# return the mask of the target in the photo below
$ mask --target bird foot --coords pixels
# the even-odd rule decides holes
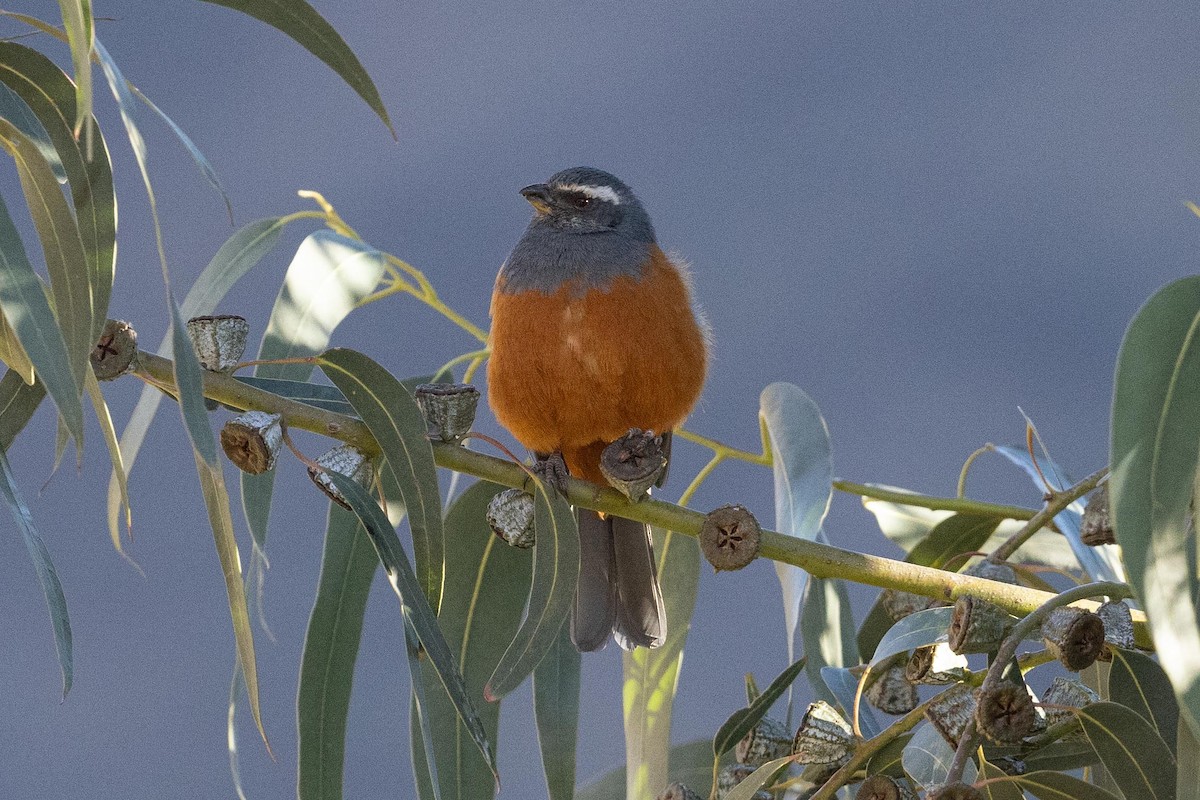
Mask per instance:
[[[561,452],[555,452],[548,454],[536,454],[532,470],[536,477],[559,493],[565,495],[567,486],[567,479],[571,477]]]

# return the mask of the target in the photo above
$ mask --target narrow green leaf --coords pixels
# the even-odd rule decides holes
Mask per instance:
[[[904,749],[902,756],[902,764],[906,773],[918,785],[927,788],[945,783],[949,770],[954,758],[955,751],[931,723],[924,722],[917,729]],[[977,776],[977,768],[973,760],[968,760],[963,773],[963,782],[974,783]]]
[[[117,476],[120,500],[124,515],[126,530],[132,530],[132,517],[127,484],[118,440],[113,422],[106,402],[94,374],[89,371],[86,377],[85,389],[92,403],[114,470],[113,474]],[[117,552],[123,552],[120,528],[115,525],[109,525],[110,540]]]
[[[410,729],[416,728],[421,731],[422,748],[420,752],[425,756],[421,761],[414,761],[412,766],[417,776],[417,785],[425,785],[431,788],[431,800],[441,800],[440,783],[436,761],[430,755],[436,743],[429,717],[424,689],[420,657],[420,638],[414,628],[410,609],[402,605],[401,612],[403,618],[405,649],[411,680],[410,688],[412,716],[410,720]]]
[[[84,126],[90,124],[92,101],[91,57],[94,35],[94,28],[90,0],[59,0],[64,26],[70,47],[77,89],[76,97],[77,113],[74,127],[77,139],[84,130]],[[91,137],[90,128],[85,135]]]
[[[577,584],[580,564],[579,535],[574,513],[561,495],[538,480],[534,489],[535,509],[534,523],[536,539],[532,580],[526,616],[516,634],[484,688],[484,696],[490,701],[501,698],[521,684],[534,669],[557,637],[569,614]]]
[[[220,466],[204,400],[202,370],[174,298],[168,292],[168,301],[172,317],[171,333],[173,346],[175,384],[178,390],[179,406],[185,427],[198,456],[211,468],[219,470]]]
[[[73,133],[76,113],[75,87],[67,76],[49,59],[38,51],[13,42],[0,42],[0,80],[22,99],[46,131],[59,164],[55,174],[67,180],[90,272],[92,340],[98,338],[106,320],[114,274],[116,223],[116,202],[109,154],[103,135],[93,121],[92,127],[94,140],[90,154]]]
[[[198,277],[181,304],[180,311],[184,319],[211,314],[233,285],[274,248],[287,221],[280,218],[266,218],[248,224],[237,231],[224,243]],[[121,436],[121,450],[126,477],[131,470],[163,396],[155,387],[145,386]],[[116,526],[119,513],[119,477],[114,473],[108,486],[108,517],[110,529]],[[173,350],[169,331],[156,350],[161,355],[169,355]],[[247,494],[243,475],[243,503]]]
[[[786,535],[815,541],[827,513],[832,493],[833,473],[828,429],[816,403],[796,385],[781,382],[769,385],[761,392],[759,416],[768,438],[773,456],[773,463],[776,530]],[[780,580],[785,618],[787,653],[789,661],[795,660],[795,634],[800,618],[801,602],[806,593],[807,573],[791,565],[776,563],[777,576]]]
[[[32,384],[35,379],[35,369],[33,364],[12,327],[0,312],[0,361],[11,370],[20,376],[25,383]]]
[[[354,408],[337,387],[324,384],[319,384],[302,381],[267,378],[252,376],[235,376],[236,380],[252,387],[319,408],[349,415],[355,415]]]
[[[1028,771],[1044,770],[1055,771],[1068,771],[1099,764],[1099,757],[1086,738],[1060,740],[1033,751],[1016,751],[1012,753],[1024,763]]]
[[[1102,702],[1089,705],[1078,712],[1081,727],[1126,800],[1167,800],[1175,797],[1175,780],[1176,764],[1167,745],[1151,725],[1136,712],[1116,703]]]
[[[423,413],[403,385],[378,364],[366,356],[351,350],[337,348],[326,351],[317,362],[326,375],[346,397],[369,429],[382,450],[385,462],[381,474],[385,496],[390,500],[401,499],[407,511],[412,538],[417,577],[433,610],[438,610],[442,594],[445,546],[442,525],[442,511],[435,463]]]
[[[704,785],[711,780],[712,742],[708,739],[699,739],[672,747],[670,755],[671,771],[670,781],[678,781],[692,788]],[[626,771],[623,765],[606,773],[585,787],[578,789],[575,794],[575,800],[608,800],[625,797]]]
[[[883,637],[895,622],[881,600],[884,596],[880,593],[859,628],[856,639],[860,660],[868,662]]]
[[[45,387],[71,431],[81,442],[83,424],[81,392],[74,380],[66,345],[39,279],[28,261],[13,222],[0,197],[0,278],[0,307],[34,364],[41,384]]]
[[[0,450],[6,451],[31,418],[47,393],[41,380],[29,386],[17,373],[10,369],[0,379]]]
[[[827,666],[839,667],[858,663],[858,657],[855,644],[855,630],[849,600],[843,580],[814,578],[809,581],[804,594],[800,625],[802,642],[807,659],[806,672],[818,698],[834,703],[835,698],[829,693],[821,679],[821,669]]]
[[[884,774],[894,777],[905,777],[902,761],[903,751],[912,737],[912,733],[906,733],[898,736],[873,755],[867,764],[866,769],[867,774]]]
[[[755,800],[756,795],[761,788],[769,783],[776,774],[787,767],[792,761],[793,756],[789,755],[765,763],[735,786],[731,791],[723,795],[724,800]]]
[[[49,610],[63,682],[63,698],[69,693],[73,680],[73,650],[71,628],[64,593],[46,546],[34,526],[30,512],[18,492],[10,464],[4,451],[0,449],[0,493],[19,527],[34,567]]]
[[[456,660],[488,741],[496,742],[499,730],[500,703],[485,703],[482,688],[517,630],[530,582],[531,560],[527,552],[506,546],[492,533],[484,515],[489,501],[503,487],[478,481],[461,494],[449,508],[444,525],[455,546],[446,550],[445,590],[437,621]],[[476,800],[492,796],[495,787],[493,772],[470,738],[457,710],[443,691],[432,667],[424,668],[426,705],[432,729],[443,733],[435,738],[434,759],[437,764],[442,798],[449,800]],[[535,703],[539,691],[547,691],[554,685],[548,673],[542,674],[541,689],[535,672]],[[410,734],[414,751],[423,744],[415,727]]]
[[[804,669],[807,658],[801,657],[776,677],[751,705],[735,712],[721,725],[713,739],[711,755],[718,758],[732,749],[766,714],[774,704],[791,686]]]
[[[234,218],[232,204],[212,165],[182,128],[134,85],[128,84],[131,92],[163,120],[189,152],[198,167],[206,179],[220,195],[225,205],[231,225]]]
[[[623,698],[627,764],[633,767],[628,773],[631,781],[625,793],[630,797],[653,796],[668,783],[672,708],[699,582],[700,558],[699,544],[695,539],[653,527],[652,532],[665,605],[667,638],[660,647],[653,649],[639,648],[623,653]]]
[[[1147,655],[1136,651],[1110,647],[1113,657],[1107,682],[1108,690],[1107,699],[1132,709],[1153,725],[1173,752],[1175,751],[1179,714],[1177,701],[1166,673],[1156,661]]]
[[[294,359],[316,355],[326,349],[333,331],[357,305],[377,287],[383,274],[385,259],[380,252],[361,242],[326,231],[317,231],[302,242],[290,263],[274,306],[257,356],[258,360]],[[246,518],[256,542],[265,541],[275,476],[272,471],[261,475],[242,474],[241,478],[243,503],[255,511]],[[255,371],[256,377],[304,381],[311,375],[313,364],[260,364]]]
[[[569,625],[563,625],[548,652],[535,669],[533,675],[533,687],[535,714],[539,745],[549,800],[571,800],[574,796],[576,773],[576,749],[579,723],[581,655],[570,639]]]
[[[1200,743],[1194,736],[1190,727],[1181,717],[1177,726],[1177,757],[1178,763],[1176,777],[1176,800],[1200,800],[1200,780],[1196,780],[1200,773]]]
[[[1040,800],[1121,800],[1116,796],[1095,785],[1063,773],[1047,771],[1038,771],[1022,775],[1002,777],[1000,785],[1009,784],[1016,786]]]
[[[979,551],[985,544],[1001,523],[1002,518],[994,516],[971,514],[956,514],[938,523],[923,540],[909,552],[905,561],[941,569],[953,556]]]
[[[819,671],[822,681],[847,720],[853,720],[859,680],[849,669],[843,667],[825,666]],[[883,730],[867,703],[860,703],[858,708],[859,728],[865,738],[871,739]]]
[[[49,274],[55,314],[65,344],[77,395],[81,395],[85,372],[89,367],[88,357],[93,346],[91,293],[88,264],[84,253],[78,225],[49,166],[39,153],[35,144],[9,123],[0,118],[0,142],[14,159],[29,210],[39,237]],[[13,316],[7,313],[6,317],[20,335],[21,327]],[[81,431],[71,430],[78,446],[82,446]],[[23,338],[20,339],[37,367],[38,362]]]
[[[26,103],[0,80],[0,118],[7,119],[19,130],[35,143],[42,156],[51,167],[60,184],[66,182],[66,174],[60,159],[47,131]]]
[[[1180,708],[1196,735],[1200,735],[1200,617],[1194,604],[1184,599],[1197,597],[1196,535],[1189,522],[1200,449],[1200,415],[1195,414],[1200,392],[1200,275],[1173,282],[1158,292],[1138,312],[1124,336],[1117,362],[1112,416],[1110,500],[1118,540],[1132,584],[1142,604],[1157,648],[1172,655],[1162,663],[1180,701]]]
[[[984,781],[979,788],[986,800],[1024,800],[1024,795],[1020,787],[1004,780],[1008,776],[1000,768],[991,763],[980,754],[980,778]]]
[[[919,647],[947,640],[948,627],[953,611],[953,607],[938,607],[924,610],[908,616],[893,625],[880,642],[871,658],[870,663],[874,665],[899,653],[909,651]]]
[[[211,466],[205,460],[197,449],[194,454],[201,488],[214,538],[214,543],[224,578],[238,657],[245,682],[252,715],[264,742],[268,742],[261,716],[253,635],[246,603],[240,560],[229,504],[229,499],[220,465]]]
[[[230,8],[256,18],[288,35],[335,71],[376,113],[395,137],[395,131],[378,92],[370,77],[350,48],[332,26],[305,0],[206,0],[212,3]]]
[[[298,797],[302,800],[339,800],[342,796],[345,737],[355,664],[360,644],[364,613],[371,585],[379,560],[356,516],[338,505],[330,503],[318,590],[305,637],[297,699],[298,761]]]
[[[402,614],[411,624],[425,650],[429,665],[436,673],[464,725],[466,731],[488,764],[493,776],[497,776],[493,751],[474,706],[460,670],[439,627],[435,616],[417,580],[393,527],[376,501],[352,479],[334,472],[325,473],[364,525],[392,587],[400,602]]]

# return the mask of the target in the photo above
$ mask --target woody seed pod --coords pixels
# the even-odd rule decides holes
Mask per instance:
[[[851,754],[855,745],[855,738],[851,728],[834,707],[824,701],[816,701],[809,706],[792,741],[792,753],[797,763],[806,764],[828,764],[840,761]]]
[[[982,688],[976,691],[976,704],[975,717],[977,730],[991,741],[1000,745],[1016,745],[1034,729],[1037,716],[1033,701],[1026,686],[1005,681],[992,688]]]
[[[927,792],[925,800],[984,800],[984,796],[979,790],[968,784],[959,783],[938,787]]]
[[[245,350],[249,327],[247,321],[242,317],[234,315],[198,316],[187,321],[186,328],[201,366],[205,370],[219,372],[229,372],[239,363]]]
[[[1105,645],[1099,659],[1107,662],[1112,660],[1111,648],[1130,649],[1135,648],[1134,629],[1133,622],[1129,606],[1123,601],[1110,601],[1102,604],[1096,611],[1104,626]]]
[[[964,574],[1013,585],[1018,583],[1015,572],[1012,567],[1004,563],[994,562],[987,559],[983,559],[965,570]]]
[[[674,782],[667,786],[665,790],[657,796],[656,800],[703,800],[699,794],[680,782]]]
[[[968,662],[965,656],[954,653],[946,642],[916,648],[905,667],[905,676],[911,683],[926,685],[943,685],[959,681],[966,675]]]
[[[634,428],[605,448],[601,455],[600,469],[608,483],[619,490],[632,502],[640,501],[657,482],[667,466],[667,459],[662,446],[662,437],[654,435],[653,431],[644,431]]]
[[[1096,692],[1084,684],[1076,680],[1067,679],[1060,676],[1054,679],[1042,698],[1047,723],[1051,725],[1058,723],[1073,716],[1067,708],[1081,708],[1091,703],[1098,702],[1100,698]]]
[[[1090,546],[1115,543],[1115,533],[1110,520],[1108,493],[1108,484],[1104,483],[1090,495],[1083,514],[1080,529],[1080,535],[1083,542]]]
[[[755,771],[755,767],[744,764],[731,764],[723,768],[718,774],[716,798],[723,800],[743,780]],[[752,797],[752,800],[772,800],[772,795],[764,790],[757,790]]]
[[[348,504],[325,473],[325,471],[333,471],[349,477],[362,486],[368,487],[374,479],[374,470],[372,464],[361,451],[351,445],[341,445],[331,449],[316,459],[316,464],[320,469],[309,468],[308,472],[310,479],[331,499],[349,510]]]
[[[701,549],[706,558],[716,571],[741,569],[750,563],[757,555],[760,544],[761,528],[752,513],[739,505],[727,505],[711,511],[706,516],[699,535]]]
[[[874,707],[887,714],[898,715],[907,713],[915,708],[919,701],[918,694],[915,685],[906,678],[905,664],[896,664],[883,671],[881,675],[866,689],[866,698]]]
[[[444,442],[458,442],[470,431],[474,421],[480,393],[474,386],[467,384],[435,384],[418,385],[415,392],[415,398],[425,417],[428,429],[432,437]]]
[[[895,623],[912,614],[935,606],[939,603],[934,599],[908,592],[892,589],[884,589],[880,595],[880,603]]]
[[[534,525],[535,503],[531,495],[518,489],[507,489],[493,496],[485,512],[487,521],[494,534],[511,546],[523,549],[531,548],[535,543],[535,532]]]
[[[901,778],[895,778],[881,774],[868,776],[862,783],[856,795],[854,800],[917,800],[917,796],[907,779]]]
[[[995,649],[1003,639],[1010,620],[1009,614],[1003,609],[989,602],[973,597],[964,595],[958,598],[955,605],[948,632],[948,642],[951,649],[957,654],[988,652]]]
[[[952,747],[957,747],[963,733],[975,712],[976,702],[973,688],[965,684],[957,684],[936,697],[925,710],[925,716]]]
[[[220,433],[220,442],[223,450],[231,462],[241,470],[250,474],[262,474],[274,468],[283,440],[281,415],[257,411],[248,411],[225,423]]]
[[[739,763],[751,765],[756,767],[775,759],[787,755],[791,752],[791,736],[783,723],[771,717],[763,717],[735,746],[735,758]]]
[[[1053,610],[1042,625],[1042,637],[1047,647],[1060,661],[1066,669],[1077,672],[1091,665],[1100,654],[1105,644],[1105,626],[1098,615],[1080,608],[1068,606]]]
[[[110,381],[133,370],[137,362],[137,333],[126,321],[108,319],[105,324],[100,337],[90,354],[90,361],[93,372],[99,381]]]

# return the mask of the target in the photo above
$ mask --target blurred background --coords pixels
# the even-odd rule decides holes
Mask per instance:
[[[1200,20],[1193,3],[1098,6],[795,3],[473,3],[315,2],[371,72],[396,125],[398,141],[336,75],[280,32],[208,3],[96,2],[97,35],[130,78],[189,133],[215,166],[234,204],[237,224],[310,207],[295,190],[318,189],[367,240],[423,269],[452,307],[485,326],[493,276],[531,214],[517,190],[566,166],[593,164],[626,179],[648,207],[663,245],[687,258],[716,339],[710,380],[689,428],[749,450],[758,448],[758,392],[773,380],[796,382],[820,404],[832,434],[836,475],[952,495],[962,461],[983,442],[1021,443],[1026,410],[1062,465],[1079,477],[1105,464],[1112,371],[1122,331],[1137,308],[1160,284],[1194,272],[1200,222],[1184,205],[1196,196],[1199,94],[1194,55]],[[225,594],[187,442],[174,407],[164,406],[131,476],[135,539],[128,547],[144,578],[112,551],[103,522],[109,465],[95,425],[79,471],[70,455],[52,480],[53,418],[44,407],[11,451],[15,470],[66,588],[75,637],[76,685],[64,703],[44,601],[14,525],[0,545],[0,793],[10,797],[231,797],[225,742],[226,703],[234,653]],[[278,761],[266,757],[247,714],[240,724],[244,783],[252,798],[294,794],[294,700],[303,632],[315,592],[326,503],[290,458],[281,464],[264,605],[275,641],[256,631],[264,717]],[[743,673],[768,681],[787,664],[778,583],[769,562],[732,574],[704,574],[676,706],[675,740],[708,737],[744,700]],[[355,685],[347,759],[347,797],[410,797],[407,674],[394,598],[382,582],[372,595]],[[180,296],[232,231],[222,204],[167,129],[142,118],[173,279]],[[128,143],[101,80],[96,100],[113,155],[120,205],[117,286],[109,315],[131,320],[146,347],[159,342],[167,321],[149,211]],[[426,374],[475,342],[415,301],[398,297],[354,314],[333,341],[362,350],[401,376]],[[585,782],[622,762],[619,650],[585,657],[579,776]],[[499,754],[505,798],[544,796],[528,686],[505,700]],[[218,310],[246,316],[259,337],[292,252],[309,230],[297,224]],[[693,502],[701,510],[736,501],[773,520],[770,473],[733,463],[718,470]],[[1014,467],[993,454],[975,464],[967,492],[977,498],[1036,506],[1041,493]],[[897,555],[854,496],[835,496],[826,531],[837,545]],[[677,497],[708,453],[680,442],[665,498]],[[129,378],[104,387],[120,429],[141,387]],[[6,8],[55,19],[55,3],[17,0]],[[40,38],[28,42],[69,64],[65,49]],[[6,161],[0,168],[5,195],[16,191],[16,173]],[[873,592],[853,591],[857,619],[867,612]],[[0,19],[0,37],[25,31]]]

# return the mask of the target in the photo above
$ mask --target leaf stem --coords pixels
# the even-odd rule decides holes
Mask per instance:
[[[1068,489],[1052,492],[1043,508],[1028,520],[1027,524],[995,549],[988,560],[997,563],[1004,561],[1011,557],[1017,549],[1042,528],[1051,522],[1055,516],[1072,504],[1075,500],[1093,490],[1108,475],[1109,469],[1105,467],[1097,471]]]

